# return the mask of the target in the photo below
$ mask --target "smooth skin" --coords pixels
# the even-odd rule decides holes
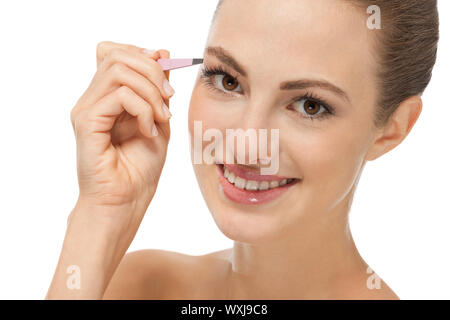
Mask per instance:
[[[365,164],[378,158],[401,143],[410,132],[421,112],[422,102],[418,95],[404,100],[383,129],[373,125],[377,92],[375,73],[377,68],[371,31],[365,28],[366,15],[344,1],[326,0],[289,0],[281,2],[266,0],[226,0],[210,30],[207,47],[223,47],[246,71],[246,77],[227,65],[209,50],[205,50],[204,65],[211,67],[220,66],[239,81],[241,91],[224,93],[223,86],[212,90],[201,76],[197,77],[189,108],[189,130],[192,135],[194,120],[203,120],[203,128],[217,128],[225,133],[226,128],[280,128],[280,169],[278,175],[301,178],[301,182],[270,203],[250,206],[233,203],[221,193],[215,165],[193,165],[201,191],[217,225],[224,234],[235,241],[233,248],[199,256],[193,256],[161,250],[143,250],[125,254],[154,195],[164,163],[170,134],[169,123],[161,105],[171,97],[164,90],[165,75],[155,62],[159,57],[169,57],[168,51],[162,50],[148,55],[135,46],[106,42],[100,43],[97,49],[98,70],[91,84],[71,112],[77,141],[77,153],[80,196],[70,216],[60,259],[47,295],[47,299],[399,299],[383,280],[379,289],[368,289],[368,266],[359,254],[349,228],[348,217],[354,192]],[[297,79],[322,80],[335,84],[347,94],[348,100],[323,87],[312,87],[307,90],[324,99],[337,110],[334,115],[321,120],[305,118],[299,104],[293,111],[291,99],[304,93],[307,89],[279,90],[280,82]],[[82,273],[80,290],[71,290],[66,287],[69,265],[79,265]],[[151,136],[153,121],[157,125],[159,136]]]

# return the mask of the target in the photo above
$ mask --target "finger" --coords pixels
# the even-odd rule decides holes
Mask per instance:
[[[140,48],[134,45],[118,43],[110,41],[102,41],[97,44],[96,52],[97,64],[97,68],[100,66],[104,59],[112,49],[117,48],[137,52],[141,52],[143,48]],[[155,60],[159,59],[160,57],[159,53],[155,51],[154,50],[152,54],[147,53],[147,56],[152,58]]]
[[[165,122],[169,120],[171,115],[165,102],[161,96],[158,88],[146,78],[141,75],[122,63],[116,63],[105,72],[101,74],[100,79],[94,83],[91,89],[92,92],[89,96],[89,101],[83,101],[86,106],[94,105],[100,99],[111,92],[122,86],[127,86],[139,95],[151,105],[155,112],[155,117],[158,122]]]
[[[169,59],[170,57],[170,52],[164,49],[161,49],[157,51],[159,54],[161,58]],[[164,71],[165,74],[167,79],[170,80],[169,78],[170,76],[170,70]]]
[[[164,49],[161,49],[157,51],[159,54],[161,58],[164,58],[169,59],[170,57],[170,53],[169,51]],[[164,71],[164,72],[166,76],[167,80],[170,80],[170,70],[166,70],[168,71]],[[166,104],[170,110],[170,102],[168,98],[166,101],[165,99]]]
[[[151,138],[159,134],[158,133],[153,118],[153,112],[151,106],[143,99],[131,89],[125,86],[122,86],[103,98],[92,108],[87,112],[86,119],[81,121],[83,121],[90,124],[88,128],[84,128],[89,132],[86,133],[99,132],[110,132],[114,125],[117,118],[124,110],[131,115],[137,118],[138,126],[140,131],[143,135]]]
[[[168,99],[175,93],[169,84],[162,67],[157,61],[151,59],[145,54],[141,52],[138,52],[121,48],[113,48],[105,57],[99,68],[99,72],[104,72],[116,63],[122,63],[144,76],[156,86],[160,91],[161,96]]]

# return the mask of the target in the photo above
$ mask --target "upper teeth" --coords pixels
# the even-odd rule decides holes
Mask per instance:
[[[252,191],[261,190],[273,189],[286,184],[292,182],[293,179],[285,179],[279,180],[263,181],[247,180],[241,177],[236,176],[234,172],[228,170],[228,168],[224,167],[224,176],[230,183],[234,184],[237,188],[244,189]]]

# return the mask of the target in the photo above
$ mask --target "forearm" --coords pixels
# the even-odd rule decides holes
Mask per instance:
[[[126,232],[108,219],[99,218],[92,208],[80,208],[76,207],[72,213],[67,229],[63,245],[57,267],[51,284],[45,299],[101,299],[113,274],[132,240],[134,233]],[[116,208],[113,210],[126,210],[126,208]]]

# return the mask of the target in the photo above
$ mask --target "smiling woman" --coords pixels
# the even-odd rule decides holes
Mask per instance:
[[[154,61],[169,54],[165,51],[142,53],[137,47],[104,42],[98,46],[99,70],[92,84],[72,112],[72,119],[77,132],[80,197],[71,215],[60,261],[48,294],[49,298],[73,297],[90,298],[223,299],[398,299],[397,295],[375,274],[368,276],[370,268],[360,255],[352,238],[348,218],[354,194],[365,164],[380,157],[400,144],[409,133],[421,113],[422,105],[421,95],[429,81],[435,60],[438,37],[438,18],[435,0],[386,0],[382,1],[330,0],[246,0],[226,0],[220,2],[214,16],[204,53],[204,62],[195,82],[190,103],[188,124],[191,137],[195,135],[197,123],[201,123],[201,131],[214,130],[224,137],[232,130],[257,131],[259,138],[265,130],[276,130],[280,134],[272,137],[268,154],[278,154],[279,165],[276,174],[266,175],[260,172],[269,163],[260,155],[253,164],[249,160],[251,152],[267,148],[264,144],[246,144],[243,154],[224,159],[215,152],[211,163],[192,161],[202,195],[219,229],[234,242],[233,248],[200,256],[190,256],[159,250],[144,250],[124,255],[155,192],[165,159],[170,130],[166,108],[173,91],[168,89],[167,76]],[[88,284],[76,292],[68,292],[65,286],[65,269],[71,261],[79,261]],[[379,5],[382,19],[382,29],[367,28],[367,6]],[[138,119],[134,124],[128,116],[119,117],[123,109]],[[195,140],[191,140],[191,156],[195,157]],[[206,149],[203,139],[199,150]]]
[[[202,120],[205,127],[224,131],[228,128],[276,128],[280,130],[279,148],[280,168],[278,175],[291,179],[289,184],[256,175],[261,163],[252,166],[226,164],[219,170],[204,164],[193,165],[203,195],[220,230],[235,242],[226,260],[231,267],[224,281],[231,287],[229,296],[243,298],[398,298],[385,283],[376,291],[366,284],[368,267],[358,253],[348,226],[348,214],[359,178],[367,161],[374,160],[399,144],[410,131],[421,111],[420,95],[428,84],[435,60],[438,34],[436,1],[306,1],[296,0],[279,2],[221,0],[216,10],[205,50],[204,65],[192,95],[189,119],[192,134],[192,122]],[[368,30],[366,8],[374,3],[380,7],[383,20],[383,29]]]

